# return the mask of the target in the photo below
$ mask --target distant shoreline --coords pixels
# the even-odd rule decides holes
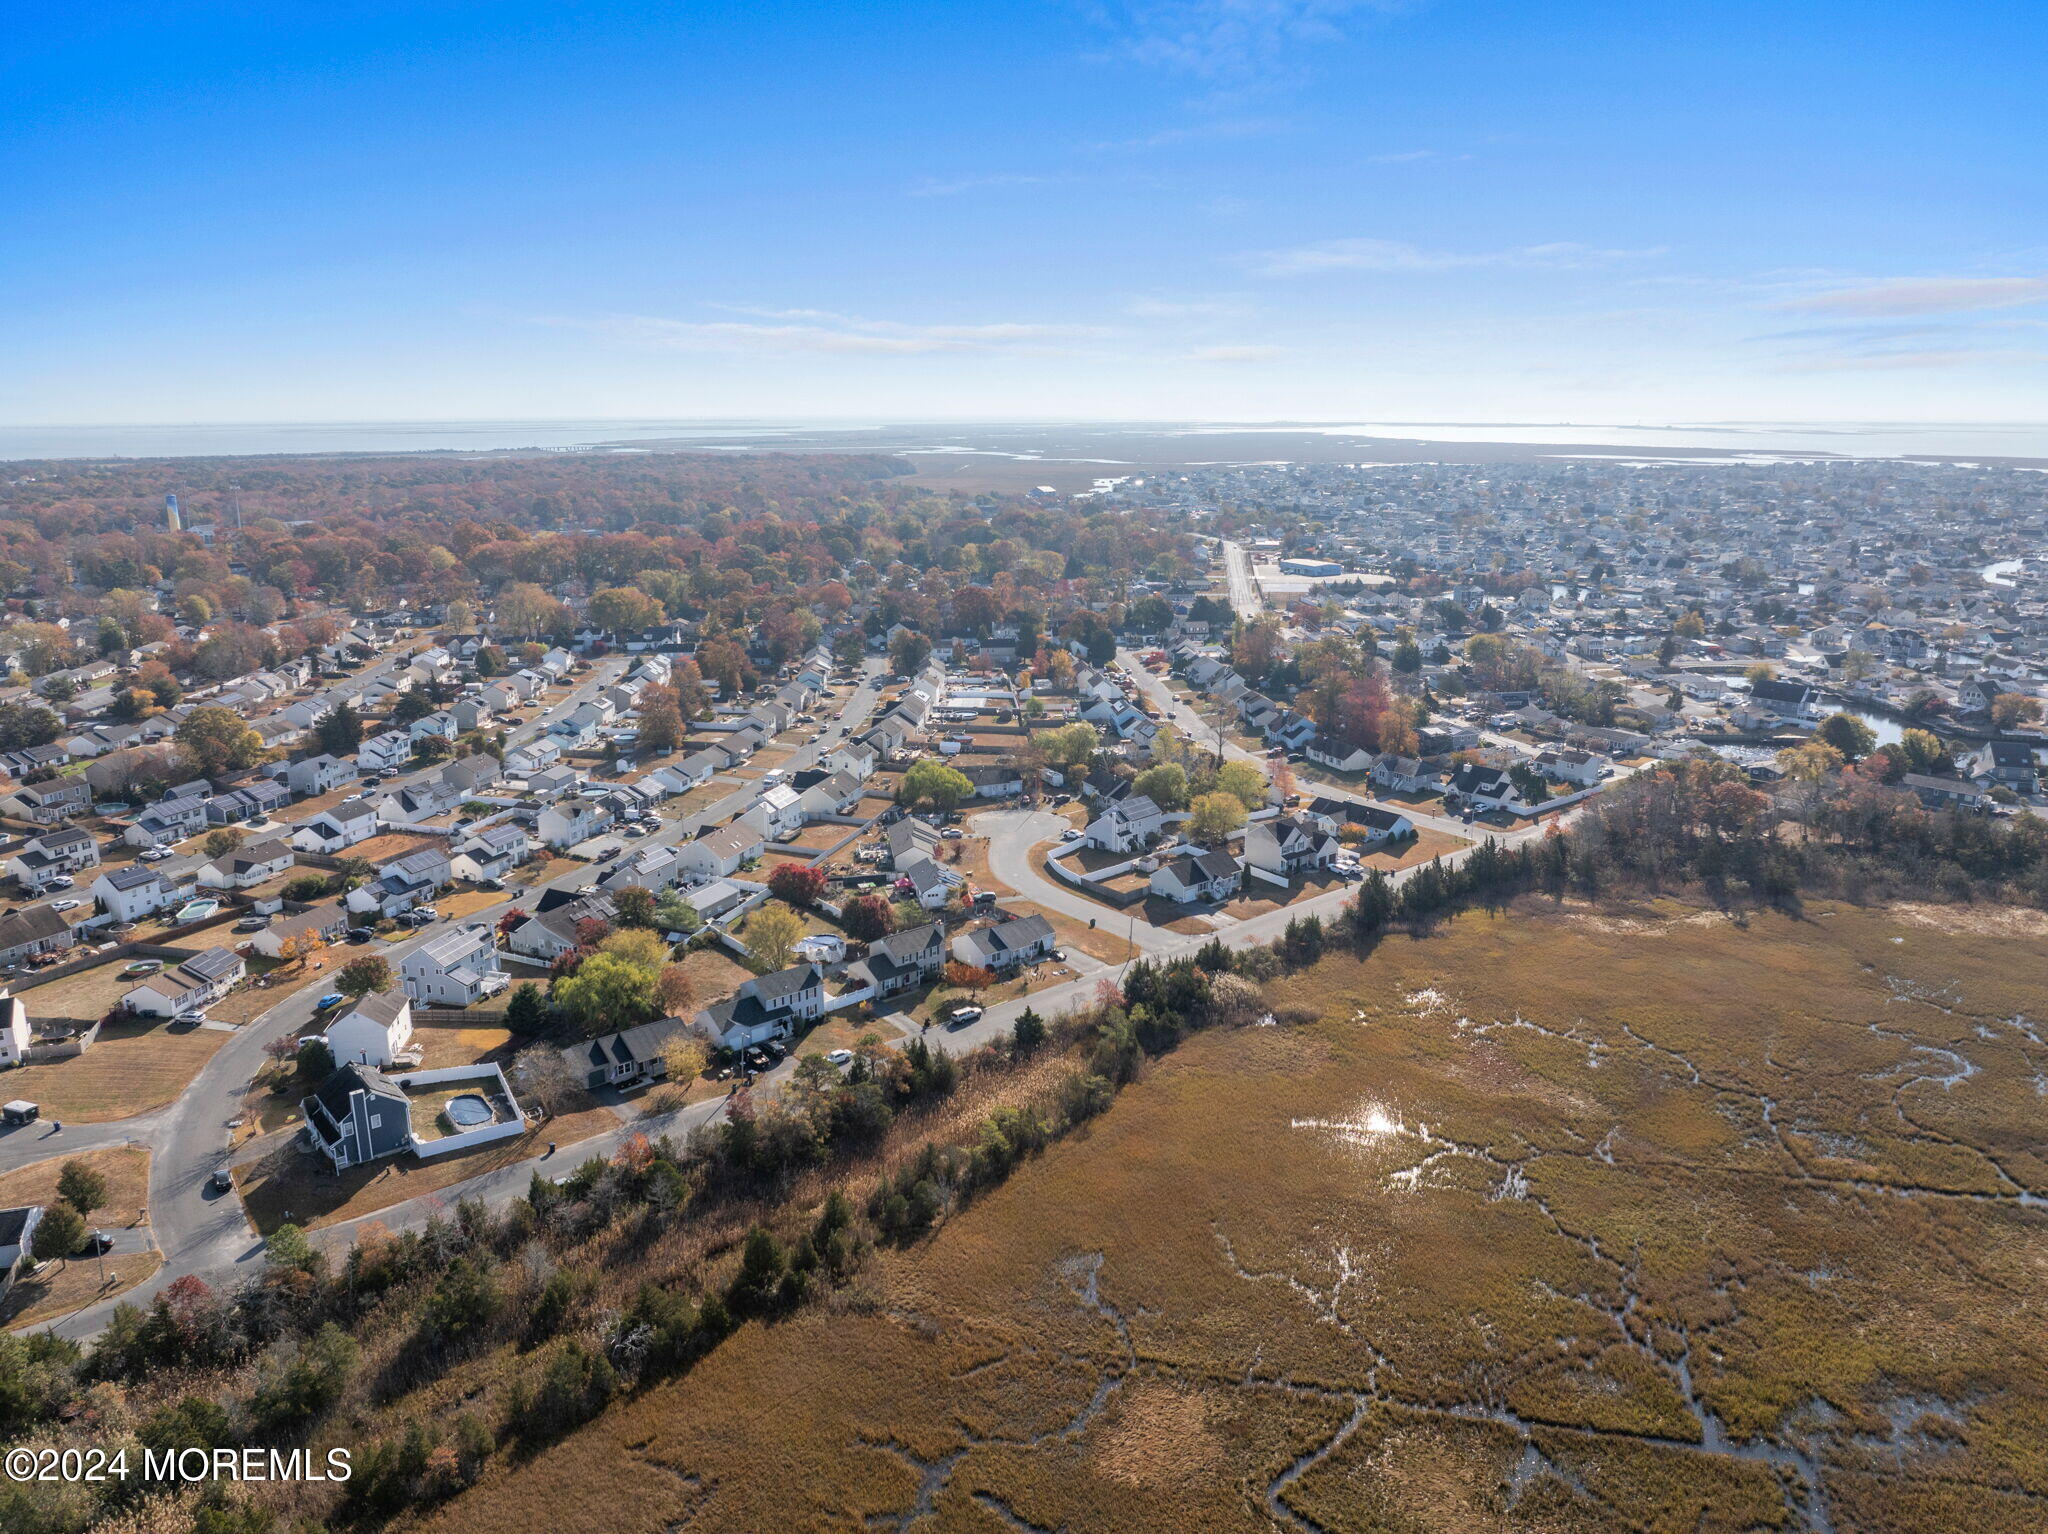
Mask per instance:
[[[1927,424],[1923,423],[1715,423],[1693,426],[1406,423],[877,423],[858,421],[664,421],[603,419],[578,421],[396,422],[124,426],[0,427],[0,463],[519,453],[835,452],[907,456],[931,482],[968,478],[1018,481],[1038,464],[1070,483],[1083,468],[1103,476],[1252,461],[1319,464],[1480,463],[1582,459],[1633,463],[1764,464],[1787,461],[1884,461],[2048,470],[2048,423]]]

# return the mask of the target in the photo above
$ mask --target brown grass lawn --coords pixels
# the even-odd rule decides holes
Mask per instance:
[[[1078,950],[1105,963],[1119,964],[1133,957],[1136,951],[1123,934],[1129,923],[1127,916],[1106,907],[1097,927],[1092,929],[1083,921],[1061,912],[1050,911],[1027,901],[1012,899],[1004,902],[1003,909],[1015,915],[1039,914],[1045,916],[1054,930],[1060,947]]]
[[[508,893],[473,889],[449,891],[437,897],[432,902],[445,920],[460,921],[479,911],[503,902],[508,898]]]
[[[514,872],[506,881],[514,896],[519,890],[547,884],[581,866],[577,860],[557,855],[544,854],[534,858]]]
[[[1416,840],[1400,851],[1378,851],[1361,856],[1360,861],[1364,868],[1391,871],[1412,866],[1471,845],[1471,839],[1432,830],[1419,830]]]
[[[311,1229],[346,1221],[425,1194],[438,1193],[476,1175],[538,1155],[551,1140],[565,1147],[614,1127],[622,1120],[614,1111],[580,1095],[577,1106],[525,1134],[469,1150],[423,1160],[407,1153],[335,1176],[323,1157],[301,1154],[288,1141],[233,1171],[250,1219],[266,1235],[288,1219]]]
[[[425,846],[446,846],[444,839],[431,837],[409,831],[390,831],[379,834],[344,850],[337,856],[363,859],[372,863],[379,863]]]
[[[857,1020],[840,1013],[829,1016],[797,1042],[794,1052],[797,1056],[827,1053],[840,1048],[853,1049],[866,1035],[873,1034],[885,1043],[901,1036],[904,1030],[883,1018]]]
[[[5,1076],[8,1096],[38,1103],[46,1120],[98,1122],[129,1117],[167,1104],[177,1097],[229,1035],[222,1032],[168,1022],[122,1022],[103,1027],[94,1046],[76,1059],[19,1067]]]
[[[63,1017],[87,1019],[102,1017],[147,976],[122,976],[129,959],[108,962],[18,993],[32,1018]]]
[[[69,1161],[78,1160],[105,1177],[108,1186],[107,1203],[88,1216],[88,1225],[105,1229],[135,1226],[148,1197],[149,1152],[142,1147],[124,1146],[86,1152],[76,1157],[58,1155],[20,1168],[0,1176],[0,1209],[30,1204],[48,1205],[57,1199],[57,1185],[62,1168]]]
[[[701,1007],[730,995],[740,985],[753,976],[724,949],[704,948],[687,953],[679,962],[691,980],[697,1004]]]
[[[663,803],[661,811],[665,818],[672,820],[686,819],[699,813],[734,792],[737,784],[720,774],[713,777],[682,795]]]
[[[89,1305],[125,1292],[148,1279],[162,1265],[162,1254],[151,1251],[105,1257],[103,1266],[100,1258],[63,1259],[46,1265],[34,1275],[21,1278],[0,1305],[0,1324],[17,1329],[57,1320]]]

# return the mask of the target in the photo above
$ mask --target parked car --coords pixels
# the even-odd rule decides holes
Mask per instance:
[[[347,999],[343,992],[330,992],[321,996],[316,1003],[316,1011],[324,1011],[332,1007],[340,1005]]]
[[[827,1062],[835,1066],[845,1066],[853,1060],[853,1053],[850,1049],[840,1048],[828,1052],[825,1057]]]
[[[347,930],[346,935],[347,942],[360,944],[372,941],[376,935],[373,929],[366,927],[352,927]]]
[[[210,1191],[223,1194],[233,1190],[233,1181],[230,1173],[225,1168],[214,1171],[208,1178],[207,1186]]]
[[[68,898],[53,902],[51,909],[57,912],[67,912],[80,907],[83,903],[80,899]]]
[[[980,1006],[971,1004],[954,1007],[946,1015],[946,1025],[950,1028],[956,1028],[968,1025],[980,1019],[986,1011]]]
[[[171,849],[162,847],[151,847],[139,853],[139,861],[156,862],[173,856]]]
[[[48,888],[54,890],[67,890],[75,887],[75,880],[67,875],[61,875],[49,881]]]

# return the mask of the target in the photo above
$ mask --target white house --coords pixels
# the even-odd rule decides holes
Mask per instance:
[[[765,847],[765,839],[756,827],[742,821],[700,837],[678,848],[678,866],[686,878],[699,881],[726,877],[734,873],[746,862],[761,855]]]
[[[148,807],[125,829],[124,840],[131,845],[147,848],[171,844],[203,830],[207,826],[206,798],[197,794],[176,798],[168,798]]]
[[[512,747],[506,752],[504,763],[506,770],[515,776],[524,777],[553,766],[561,759],[562,747],[558,741],[545,735],[524,744]]]
[[[399,729],[390,729],[364,740],[358,748],[356,763],[365,772],[380,771],[401,766],[408,762],[411,756],[411,741],[406,732]]]
[[[323,753],[290,765],[285,771],[285,780],[294,794],[307,797],[323,794],[354,780],[359,774],[353,762]]]
[[[140,981],[123,997],[126,1008],[137,1015],[160,1017],[192,1016],[223,997],[246,975],[246,965],[241,955],[226,947],[213,947]]]
[[[1184,854],[1165,860],[1152,874],[1149,887],[1152,894],[1180,903],[1221,901],[1236,893],[1242,881],[1242,870],[1237,858],[1221,849]]]
[[[779,838],[801,829],[806,817],[799,793],[787,784],[775,784],[765,789],[750,807],[740,815],[740,822],[750,824],[768,838]]]
[[[502,970],[492,927],[482,922],[454,927],[431,938],[400,961],[400,979],[406,995],[415,1002],[465,1008],[504,988],[510,982]]]
[[[292,845],[299,850],[333,854],[375,836],[379,832],[375,807],[366,799],[354,798],[320,811],[297,826],[292,835]]]
[[[1087,826],[1084,836],[1087,844],[1106,851],[1122,853],[1136,851],[1165,828],[1164,813],[1150,797],[1139,795],[1114,803]]]
[[[390,918],[428,901],[451,881],[450,857],[440,844],[410,850],[382,864],[375,878],[348,893],[344,902],[350,911],[365,915],[376,913]]]
[[[561,801],[545,809],[538,818],[536,829],[541,840],[551,848],[564,849],[577,845],[611,826],[617,818],[615,810],[607,801],[578,798]]]
[[[294,864],[294,850],[280,839],[271,838],[236,848],[224,856],[210,861],[198,871],[197,882],[202,886],[219,889],[248,889],[289,870]]]
[[[1318,736],[1304,747],[1304,754],[1308,759],[1337,771],[1354,773],[1368,771],[1376,759],[1374,753],[1358,746],[1348,746],[1331,738]]]
[[[456,877],[476,882],[503,878],[525,861],[531,850],[531,843],[523,828],[507,822],[486,827],[457,842],[451,861],[452,872]]]
[[[1244,857],[1245,865],[1282,879],[1310,870],[1327,867],[1342,849],[1328,822],[1319,816],[1298,814],[1252,823],[1245,832]]]
[[[824,1010],[823,974],[815,964],[805,963],[751,979],[741,985],[732,997],[699,1011],[695,1022],[720,1047],[742,1049],[773,1039],[790,1037],[798,1023],[816,1019]]]
[[[325,1031],[328,1045],[337,1064],[356,1063],[386,1069],[397,1063],[413,1041],[412,1003],[403,990],[394,989],[363,997],[328,1024]]]
[[[21,1065],[26,1060],[33,1036],[28,1012],[23,1002],[0,987],[0,1068]]]
[[[1008,918],[990,926],[965,933],[954,939],[951,945],[953,956],[959,962],[1005,974],[1050,956],[1056,941],[1054,931],[1044,915],[1034,913],[1028,916]]]
[[[180,897],[178,888],[151,868],[139,865],[123,865],[109,870],[94,881],[90,891],[105,910],[119,922],[132,922],[174,905]]]
[[[99,865],[100,860],[96,838],[81,827],[61,827],[28,841],[7,863],[6,868],[30,893],[40,893],[56,880]]]

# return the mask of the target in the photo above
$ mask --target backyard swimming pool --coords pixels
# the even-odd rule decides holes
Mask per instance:
[[[489,1103],[483,1097],[473,1094],[463,1094],[448,1101],[444,1110],[453,1124],[459,1129],[474,1127],[490,1123],[496,1117]]]

